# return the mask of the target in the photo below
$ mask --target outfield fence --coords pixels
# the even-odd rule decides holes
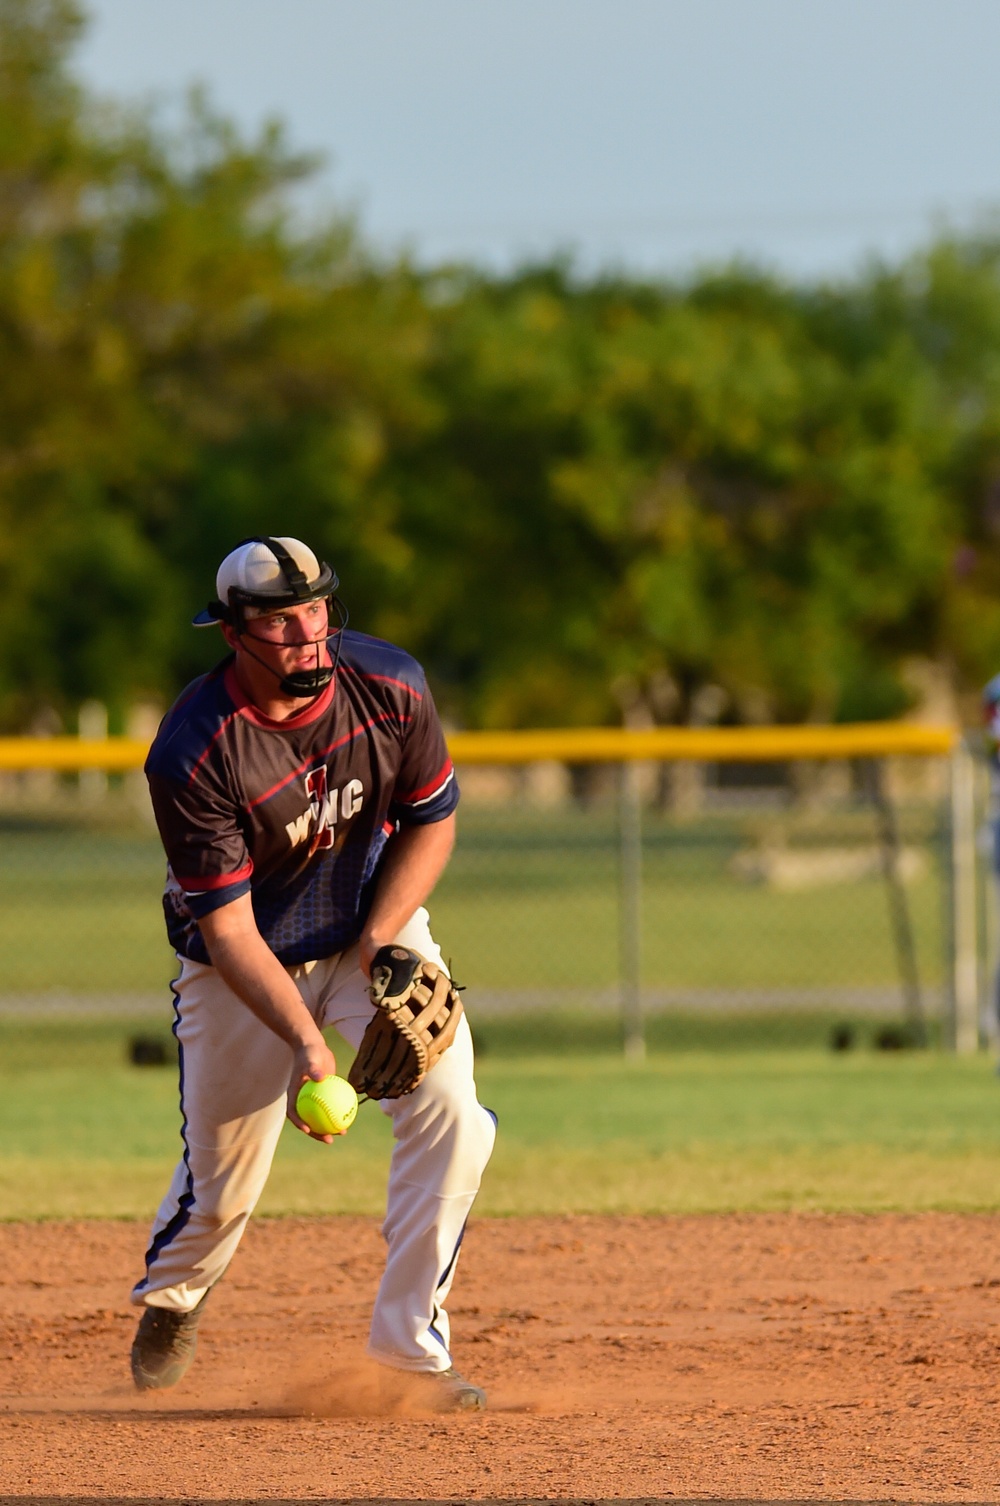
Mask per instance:
[[[462,982],[488,1044],[490,1018],[504,1013],[535,1020],[572,1014],[619,1023],[625,1051],[637,1058],[652,1044],[767,1042],[799,1022],[801,1039],[944,1045],[973,1052],[993,1032],[994,904],[981,833],[985,816],[985,774],[954,728],[884,723],[843,727],[610,729],[454,734],[449,739],[463,791],[458,847],[431,905],[435,931]],[[0,740],[0,1011],[36,1014],[75,1011],[165,1016],[172,966],[159,919],[163,864],[141,773],[144,739],[56,738]]]

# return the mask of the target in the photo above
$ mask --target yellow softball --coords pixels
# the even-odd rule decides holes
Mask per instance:
[[[345,1132],[353,1122],[358,1110],[358,1097],[353,1087],[344,1078],[331,1074],[319,1081],[307,1080],[297,1092],[296,1108],[299,1115],[309,1128],[319,1134],[339,1134]]]

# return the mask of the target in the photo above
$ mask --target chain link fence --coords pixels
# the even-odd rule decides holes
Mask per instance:
[[[974,839],[982,795],[966,759],[967,791],[956,786],[955,754],[824,758],[687,759],[535,758],[489,762],[490,745],[473,745],[454,738],[463,793],[458,847],[430,905],[435,933],[467,994],[482,1049],[489,1050],[492,1020],[522,1021],[525,1038],[561,1049],[570,1039],[628,1049],[836,1043],[956,1044],[969,1050],[992,1028],[989,876]],[[78,1012],[166,1017],[174,961],[164,939],[159,900],[165,867],[139,773],[121,753],[117,770],[33,768],[23,747],[21,767],[0,776],[0,1012],[35,1014]]]
[[[630,1053],[640,1055],[644,1038],[663,1044],[818,1042],[840,1030],[845,1043],[897,1030],[896,1039],[939,1039],[950,1008],[949,829],[944,793],[893,804],[891,828],[885,822],[886,803],[867,792],[868,770],[847,771],[840,792],[815,790],[804,799],[788,769],[774,769],[772,782],[739,786],[711,766],[686,767],[688,797],[681,812],[662,800],[663,772],[610,767],[587,795],[541,805],[522,776],[508,777],[509,795],[500,803],[480,802],[467,774],[460,843],[434,902],[435,921],[480,1014],[528,1015],[586,1011],[617,1016]]]

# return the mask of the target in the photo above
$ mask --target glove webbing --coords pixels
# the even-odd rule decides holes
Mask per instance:
[[[415,1089],[453,1039],[463,1012],[457,989],[446,972],[408,949],[390,946],[381,949],[373,961],[370,994],[379,1012],[373,1019],[348,1078],[363,1099],[404,1096]]]

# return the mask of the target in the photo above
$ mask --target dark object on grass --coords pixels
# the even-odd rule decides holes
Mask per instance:
[[[908,900],[901,870],[901,846],[895,809],[885,790],[882,765],[877,759],[868,759],[861,762],[861,772],[876,811],[883,873],[887,888],[892,930],[903,995],[906,1022],[902,1029],[907,1039],[879,1049],[898,1049],[927,1046],[927,1028],[917,964],[914,935]]]
[[[876,1049],[882,1051],[895,1051],[911,1049],[921,1044],[913,1027],[906,1024],[886,1024],[879,1028],[875,1034],[873,1043]]]
[[[854,1026],[847,1023],[837,1023],[831,1030],[829,1043],[831,1051],[838,1052],[844,1052],[853,1049],[857,1040]]]
[[[128,1053],[131,1064],[140,1067],[158,1067],[170,1065],[172,1061],[172,1052],[161,1037],[137,1036],[131,1038],[128,1045]]]

